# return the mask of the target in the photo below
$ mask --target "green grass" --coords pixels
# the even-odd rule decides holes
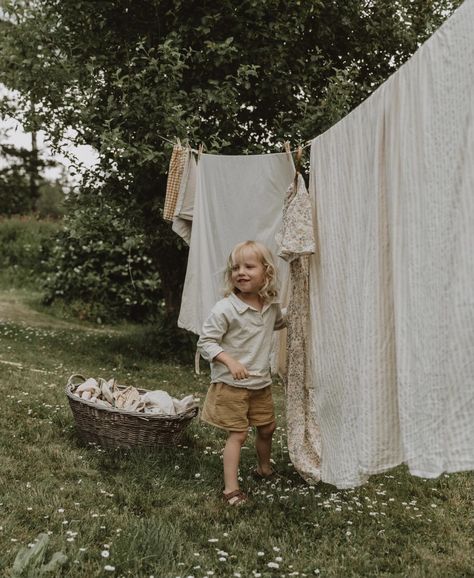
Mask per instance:
[[[256,460],[251,437],[242,453],[241,475],[243,488],[250,493],[251,502],[236,509],[227,508],[221,500],[223,435],[195,420],[178,447],[154,451],[106,451],[98,447],[85,445],[78,439],[64,389],[68,376],[78,371],[89,376],[116,377],[123,383],[150,388],[164,389],[177,397],[192,393],[203,400],[209,375],[195,376],[191,367],[164,360],[149,337],[149,330],[130,326],[97,328],[86,324],[61,323],[43,311],[40,317],[28,313],[28,293],[21,294],[23,307],[12,320],[0,322],[0,576],[8,576],[17,552],[43,532],[50,532],[48,559],[55,550],[66,553],[69,561],[58,576],[91,578],[107,576],[172,578],[312,576],[343,577],[453,577],[474,576],[473,543],[474,532],[473,515],[474,477],[472,473],[444,475],[434,481],[411,477],[403,467],[372,477],[364,487],[343,491],[322,483],[310,488],[295,472],[289,461],[284,424],[284,394],[281,385],[275,385],[278,421],[273,455],[281,481],[257,483],[248,475]],[[105,571],[107,564],[116,570]]]

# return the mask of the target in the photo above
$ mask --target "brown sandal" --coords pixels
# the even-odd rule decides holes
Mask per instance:
[[[227,494],[223,493],[223,497],[227,504],[231,506],[237,506],[246,502],[248,498],[246,494],[242,490],[238,489],[228,493]]]
[[[279,475],[272,469],[271,473],[267,475],[264,475],[259,472],[257,467],[256,467],[252,470],[251,471],[251,475],[254,479],[258,481],[269,480],[273,480],[279,477]]]

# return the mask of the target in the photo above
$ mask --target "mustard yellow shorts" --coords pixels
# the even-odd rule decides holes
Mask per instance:
[[[230,431],[245,431],[251,426],[262,426],[273,422],[275,418],[271,386],[260,389],[254,390],[232,386],[224,383],[212,383],[209,387],[201,414],[201,419],[214,426]]]

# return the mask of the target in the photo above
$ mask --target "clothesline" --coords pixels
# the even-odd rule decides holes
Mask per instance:
[[[295,149],[286,150],[286,152],[292,153],[297,153],[300,147],[304,150],[311,145],[312,140],[307,140],[304,145],[300,145]],[[164,141],[169,143],[173,145],[180,144],[180,139],[171,140],[161,135],[157,134],[158,137]],[[197,150],[191,147],[190,146],[190,150],[194,153],[200,155],[205,147],[202,143]]]

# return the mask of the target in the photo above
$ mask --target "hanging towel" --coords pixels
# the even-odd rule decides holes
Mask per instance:
[[[172,226],[173,231],[183,238],[188,245],[190,244],[192,224],[194,209],[194,201],[196,186],[197,165],[195,155],[191,149],[188,149],[186,156],[175,209]]]
[[[321,479],[342,489],[362,484],[367,477],[406,461],[411,474],[433,478],[444,472],[474,469],[474,175],[474,0],[468,0],[405,64],[364,103],[312,143],[310,192],[313,200],[318,251],[310,260],[310,352],[316,411],[321,433]]]
[[[222,297],[223,278],[228,256],[235,244],[249,239],[263,242],[276,254],[275,235],[280,226],[285,193],[294,176],[294,165],[290,155],[283,153],[240,156],[227,156],[202,154],[197,167],[197,182],[189,256],[178,324],[181,327],[198,334],[213,305]],[[286,293],[288,270],[286,263],[281,262],[279,268],[282,298]],[[273,368],[277,367],[273,359]]]
[[[278,255],[290,263],[290,297],[287,314],[288,344],[288,354],[286,380],[286,405],[288,448],[291,461],[298,472],[308,483],[317,483],[320,479],[320,433],[315,411],[314,389],[311,384],[307,358],[308,344],[309,302],[309,255],[316,251],[310,199],[302,176],[298,174],[296,182],[291,185],[287,192],[283,210],[282,228],[277,236]]]
[[[172,221],[174,216],[175,210],[180,188],[183,171],[188,153],[188,149],[180,144],[174,144],[172,154],[170,160],[168,173],[167,186],[163,214],[163,218],[168,221]]]

